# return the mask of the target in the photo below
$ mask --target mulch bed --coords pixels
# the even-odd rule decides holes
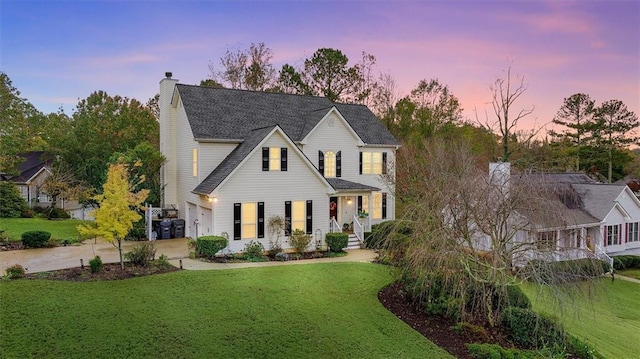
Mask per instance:
[[[91,273],[88,265],[83,268],[78,267],[67,269],[27,274],[24,278],[31,279],[42,279],[68,281],[82,282],[93,281],[103,281],[118,280],[179,271],[182,269],[169,265],[170,266],[158,266],[154,264],[150,264],[145,267],[138,267],[134,266],[129,263],[125,263],[125,268],[121,269],[120,263],[108,263],[103,265],[102,270],[97,273]]]
[[[466,346],[467,343],[496,343],[508,348],[512,346],[506,339],[505,335],[496,329],[492,330],[487,330],[486,336],[480,336],[467,332],[458,333],[451,328],[457,323],[441,316],[431,316],[413,305],[403,290],[401,283],[395,283],[382,289],[378,294],[378,298],[384,307],[435,344],[444,349],[457,358],[468,359],[473,359]]]

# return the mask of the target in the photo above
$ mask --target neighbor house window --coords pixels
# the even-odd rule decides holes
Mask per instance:
[[[609,226],[605,226],[605,233],[606,245],[617,245],[621,244],[620,232],[620,225],[607,225]]]
[[[556,248],[558,231],[548,231],[546,232],[541,232],[537,234],[537,248],[543,250],[553,250]]]
[[[312,218],[312,200],[307,200],[305,201],[285,201],[285,220],[286,222],[285,235],[290,235],[294,230],[298,229],[308,234],[311,234],[313,225]]]
[[[234,240],[260,238],[264,238],[264,202],[248,202],[244,203],[234,203]]]
[[[385,152],[360,152],[360,174],[386,174],[387,166],[386,167],[387,153]]]
[[[193,177],[197,177],[198,175],[198,150],[197,148],[193,148],[192,153],[192,175]]]
[[[633,223],[628,223],[627,226],[627,242],[638,242],[639,240],[639,225],[638,221]]]
[[[287,171],[287,148],[273,147],[262,147],[262,171]]]

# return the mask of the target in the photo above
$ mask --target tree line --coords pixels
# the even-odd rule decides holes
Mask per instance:
[[[199,83],[204,86],[322,96],[336,102],[358,103],[368,106],[403,144],[400,150],[412,153],[434,139],[464,141],[480,166],[498,159],[511,162],[520,170],[584,171],[603,181],[614,181],[629,175],[640,176],[640,158],[628,147],[639,142],[634,130],[639,126],[638,117],[619,100],[607,100],[598,105],[587,94],[579,93],[568,96],[554,118],[555,129],[545,132],[541,130],[523,131],[518,128],[522,120],[534,112],[534,107],[520,107],[527,89],[523,76],[513,75],[510,67],[488,87],[493,111],[484,118],[464,118],[462,104],[445,83],[435,78],[417,80],[416,87],[404,96],[400,96],[393,75],[376,70],[376,57],[363,51],[361,57],[354,63],[339,49],[321,48],[295,66],[286,62],[278,71],[273,64],[274,52],[263,43],[252,43],[247,49],[228,50],[217,62],[210,61],[208,77]],[[55,113],[44,114],[23,98],[6,73],[0,73],[0,173],[14,174],[20,159],[19,154],[29,151],[46,151],[54,161],[54,183],[48,184],[52,193],[64,197],[81,187],[98,193],[106,179],[108,165],[122,159],[130,164],[140,161],[144,165],[135,167],[138,175],[146,180],[139,186],[150,190],[149,201],[158,206],[161,196],[159,172],[164,159],[159,152],[158,95],[143,103],[137,100],[96,91],[79,101],[73,114],[69,116],[61,110]]]

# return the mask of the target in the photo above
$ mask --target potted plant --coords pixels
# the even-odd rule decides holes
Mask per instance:
[[[358,211],[358,217],[361,218],[366,218],[368,217],[368,213],[365,211]]]

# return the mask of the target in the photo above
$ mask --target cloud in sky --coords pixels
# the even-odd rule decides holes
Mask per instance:
[[[157,92],[158,82],[166,70],[185,83],[198,83],[209,76],[208,63],[216,64],[227,49],[247,48],[251,42],[263,42],[274,51],[273,61],[277,69],[285,63],[299,65],[319,47],[339,48],[353,61],[359,61],[362,50],[377,56],[377,70],[394,75],[401,95],[405,95],[422,79],[438,78],[459,97],[468,117],[473,117],[473,108],[482,109],[490,99],[489,85],[511,64],[514,74],[524,75],[529,89],[522,99],[522,106],[535,105],[539,123],[550,120],[565,98],[576,92],[588,93],[599,102],[614,98],[623,100],[631,110],[640,115],[640,2],[606,1],[550,1],[546,2],[464,1],[391,2],[258,2],[106,2],[4,2],[0,11],[0,70],[6,72],[20,91],[42,111],[53,112],[62,104],[70,113],[78,99],[100,90],[145,101]]]

